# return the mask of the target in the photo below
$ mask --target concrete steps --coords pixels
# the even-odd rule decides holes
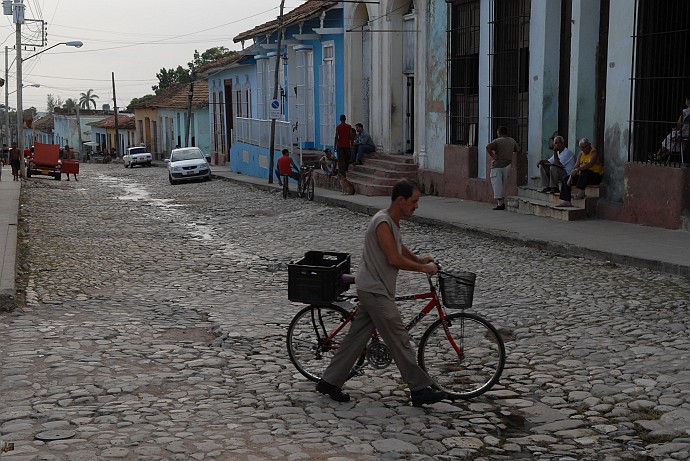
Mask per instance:
[[[389,196],[395,183],[403,178],[416,180],[418,167],[411,155],[395,154],[388,154],[373,152],[362,157],[362,165],[351,165],[347,175],[348,180],[353,184],[356,193],[369,196]]]
[[[418,167],[411,155],[395,154],[386,154],[375,152],[363,156],[361,165],[350,165],[347,174],[347,178],[353,185],[357,194],[371,196],[390,196],[394,184],[399,180],[404,178],[416,180]],[[321,171],[315,177],[316,186],[334,190],[342,190],[337,177],[330,177]]]
[[[556,207],[560,202],[558,194],[548,193],[541,193],[541,187],[532,185],[518,187],[518,196],[506,197],[506,210],[518,213],[546,217],[568,221],[583,219],[595,216],[598,200],[604,193],[604,186],[588,186],[585,191],[585,199],[572,199],[572,207]],[[573,195],[579,191],[573,187]]]

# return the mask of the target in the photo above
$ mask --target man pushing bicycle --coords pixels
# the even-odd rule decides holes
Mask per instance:
[[[439,271],[431,256],[415,256],[402,242],[400,220],[404,217],[411,217],[417,208],[421,193],[417,184],[405,178],[394,185],[389,208],[378,212],[371,220],[366,231],[360,269],[356,277],[357,294],[360,302],[358,311],[347,335],[317,384],[316,390],[339,402],[350,401],[350,395],[342,391],[342,386],[349,376],[354,365],[376,328],[399,368],[403,379],[410,388],[413,406],[435,403],[447,398],[447,393],[431,388],[432,380],[418,364],[410,342],[410,336],[405,327],[395,301],[397,275],[400,269],[421,272],[433,275]]]

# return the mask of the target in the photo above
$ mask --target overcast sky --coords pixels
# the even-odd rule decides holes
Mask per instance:
[[[111,73],[115,73],[118,107],[124,108],[133,98],[152,93],[151,86],[157,83],[156,73],[162,68],[173,68],[191,61],[195,48],[200,52],[215,46],[224,46],[231,50],[241,50],[241,43],[236,44],[231,40],[240,33],[276,18],[279,13],[280,0],[54,0],[24,0],[27,19],[41,19],[47,22],[47,47],[62,42],[80,40],[85,46],[77,48],[61,45],[23,62],[23,80],[25,84],[41,84],[40,88],[28,87],[23,89],[23,108],[34,106],[40,111],[45,111],[47,94],[53,94],[63,99],[75,98],[90,89],[100,97],[96,100],[99,108],[106,102],[113,107]],[[0,18],[2,46],[9,46],[9,92],[16,90],[15,29],[11,15]],[[27,23],[23,27],[23,42],[36,41],[41,37],[36,23]],[[285,0],[285,13],[298,6],[305,0]],[[45,48],[29,47],[22,52],[24,59]],[[9,105],[16,108],[16,94],[9,94]]]

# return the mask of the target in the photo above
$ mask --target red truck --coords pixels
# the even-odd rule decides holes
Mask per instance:
[[[27,159],[28,162],[26,172],[27,177],[34,175],[46,175],[53,176],[58,182],[61,178],[61,163],[59,149],[59,145],[35,143],[33,155]]]

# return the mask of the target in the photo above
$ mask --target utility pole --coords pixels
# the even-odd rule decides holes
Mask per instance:
[[[20,152],[20,173],[21,177],[25,177],[26,170],[24,157],[23,114],[22,85],[23,85],[22,68],[22,55],[21,32],[21,26],[24,21],[24,5],[22,1],[18,0],[13,3],[13,19],[16,25],[16,59],[17,69],[16,73],[17,95],[17,145]]]
[[[196,77],[194,67],[192,67],[190,78],[190,85],[188,93],[188,101],[186,122],[185,133],[185,147],[190,147],[189,140],[190,136],[190,132],[192,111],[192,105],[194,90],[194,81]]]
[[[9,72],[8,57],[8,46],[5,46],[5,140],[7,145],[11,147],[11,131],[9,113],[9,83],[8,76]]]
[[[117,102],[116,96],[115,83],[114,72],[112,72],[113,99],[114,104],[115,124],[115,133],[116,151],[114,155],[119,156],[120,149],[119,138],[119,118]]]
[[[280,13],[278,19],[278,37],[276,55],[276,62],[274,76],[274,85],[273,100],[276,100],[278,96],[279,76],[279,70],[281,58],[281,53],[283,30],[282,24],[283,18],[283,13],[285,0],[281,0],[280,9]],[[268,183],[273,184],[273,176],[275,153],[274,154],[275,142],[275,133],[276,119],[272,117],[271,124],[269,154],[270,158],[269,165],[269,174]]]

